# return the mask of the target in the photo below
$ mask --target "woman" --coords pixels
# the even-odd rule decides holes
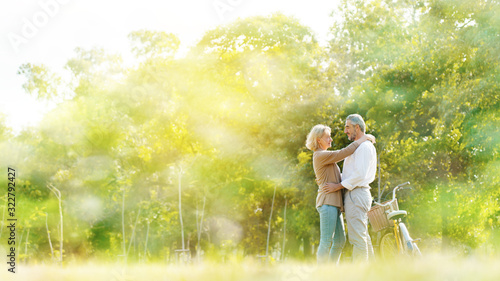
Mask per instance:
[[[353,153],[362,142],[369,140],[374,142],[375,138],[369,134],[352,143],[348,146],[340,150],[332,151],[326,150],[331,147],[332,139],[330,135],[332,130],[327,126],[323,125],[315,125],[307,136],[306,147],[313,151],[313,165],[317,183],[319,187],[316,202],[316,207],[320,216],[320,242],[317,253],[317,257],[318,263],[324,262],[328,260],[338,263],[344,245],[346,240],[343,219],[341,213],[343,206],[342,190],[338,188],[328,187],[326,183],[341,183],[341,177],[340,170],[337,163]]]

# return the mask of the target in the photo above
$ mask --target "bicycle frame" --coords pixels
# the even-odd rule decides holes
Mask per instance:
[[[403,247],[401,243],[399,227],[398,223],[395,222],[394,224],[393,231],[396,238],[396,242],[397,248],[399,253],[403,253]]]
[[[374,204],[383,207],[389,206],[389,210],[386,211],[388,219],[394,222],[393,232],[395,240],[397,247],[398,253],[402,254],[406,252],[412,255],[420,255],[420,251],[415,243],[421,239],[412,239],[405,225],[401,220],[402,217],[406,216],[406,211],[402,210],[395,211],[392,204],[396,199],[396,191],[401,188],[405,186],[410,184],[408,181],[397,186],[393,190],[393,199],[383,204],[374,201]],[[381,237],[381,240],[384,240],[384,237]]]

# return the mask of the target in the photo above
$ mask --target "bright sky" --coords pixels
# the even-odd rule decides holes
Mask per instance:
[[[73,57],[75,47],[86,48],[101,47],[110,52],[120,53],[126,57],[130,47],[127,35],[132,31],[141,29],[158,30],[174,33],[180,38],[183,49],[195,44],[205,32],[221,24],[229,23],[238,18],[260,15],[267,15],[278,11],[298,18],[301,23],[312,28],[320,42],[326,42],[328,31],[332,23],[331,14],[339,0],[311,0],[307,1],[273,0],[145,0],[138,1],[113,0],[17,0],[15,1],[0,1],[0,112],[6,115],[6,124],[18,133],[25,126],[36,125],[52,106],[37,100],[26,94],[22,88],[23,78],[15,73],[22,63],[45,64],[55,71],[61,73],[67,60]]]

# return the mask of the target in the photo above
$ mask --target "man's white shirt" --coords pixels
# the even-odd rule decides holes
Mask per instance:
[[[374,181],[376,172],[377,161],[377,157],[376,150],[374,146],[371,141],[365,141],[356,149],[354,153],[346,158],[344,162],[343,168],[342,179],[341,183],[346,189],[351,190],[358,186],[369,187],[369,184]]]

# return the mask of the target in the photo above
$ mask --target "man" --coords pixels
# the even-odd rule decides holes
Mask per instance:
[[[369,184],[375,179],[377,161],[376,150],[373,144],[369,141],[364,141],[353,154],[345,159],[343,169],[341,183],[333,185],[338,188],[345,188],[344,203],[345,213],[347,222],[349,241],[353,246],[353,260],[358,261],[368,261],[369,257],[373,257],[373,249],[370,237],[368,231],[368,218],[367,213],[371,207],[372,201]],[[345,125],[345,131],[350,141],[356,141],[365,135],[366,126],[362,117],[358,114],[352,114],[347,117]]]

